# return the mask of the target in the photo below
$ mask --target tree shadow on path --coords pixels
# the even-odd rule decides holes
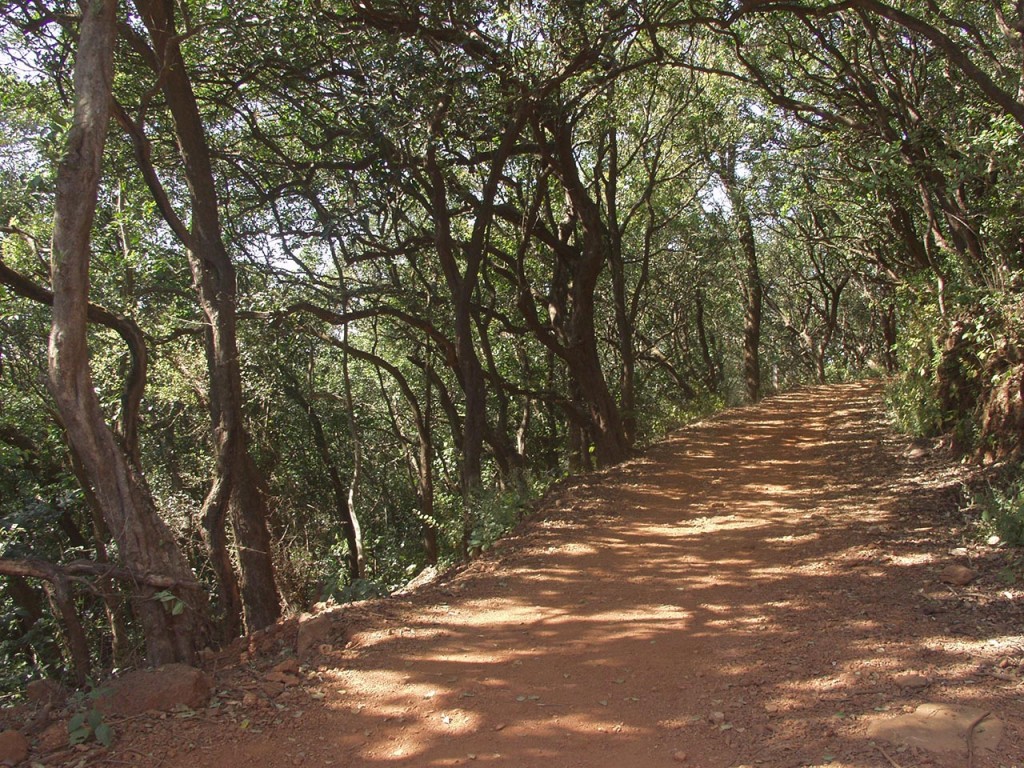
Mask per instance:
[[[576,766],[886,766],[892,763],[864,734],[867,717],[901,713],[926,699],[964,703],[996,711],[1009,725],[999,755],[977,755],[976,768],[1022,764],[1020,699],[975,679],[979,661],[999,651],[991,644],[1014,629],[972,614],[935,582],[942,554],[932,535],[951,503],[950,479],[928,482],[881,422],[878,386],[859,384],[803,390],[715,417],[655,446],[644,457],[581,482],[554,499],[546,514],[492,554],[442,583],[387,603],[387,618],[358,627],[348,648],[327,656],[310,691],[321,698],[275,729],[254,734],[227,727],[219,741],[169,765],[439,766],[482,765],[557,768]],[[901,766],[963,766],[964,757],[905,752],[897,757]],[[917,673],[916,687],[901,683],[907,672]]]

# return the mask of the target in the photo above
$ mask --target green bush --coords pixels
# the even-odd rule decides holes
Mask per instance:
[[[896,429],[913,437],[933,437],[942,431],[943,415],[931,381],[928,377],[910,372],[893,381],[886,389],[885,398],[887,409]]]
[[[472,514],[472,526],[467,542],[470,551],[479,553],[487,550],[498,540],[514,528],[528,511],[530,503],[538,494],[538,490],[526,483],[513,489],[480,494],[471,502]]]
[[[1005,484],[991,484],[975,496],[973,505],[980,513],[980,526],[985,535],[997,535],[1001,541],[1013,546],[1024,546],[1024,480],[1020,467],[1016,467]]]

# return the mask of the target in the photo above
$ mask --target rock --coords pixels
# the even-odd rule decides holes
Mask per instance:
[[[726,718],[724,713],[719,711],[714,711],[710,713],[708,720],[715,725],[720,725],[724,723]]]
[[[47,727],[39,736],[36,745],[37,752],[44,755],[64,748],[68,746],[69,736],[67,722],[57,722]]]
[[[152,670],[143,670],[130,673],[110,683],[103,694],[96,699],[94,707],[105,715],[124,717],[134,716],[150,710],[168,711],[182,706],[195,709],[208,705],[212,690],[212,680],[205,672],[183,664],[171,664]]]
[[[685,752],[677,751],[672,754],[672,758],[675,762],[680,763],[684,763],[688,761],[688,756]]]
[[[306,658],[319,650],[321,645],[333,645],[341,631],[338,620],[339,616],[334,612],[317,614],[305,614],[299,618],[296,650],[299,658]]]
[[[896,676],[894,681],[900,688],[917,689],[922,689],[926,688],[931,684],[931,680],[925,676],[920,674],[907,672]]]
[[[422,570],[411,580],[393,594],[401,596],[409,594],[426,585],[431,584],[437,580],[440,574],[436,566],[428,565]]]
[[[943,569],[939,577],[940,581],[944,583],[956,586],[965,586],[971,583],[978,575],[975,571],[967,567],[960,565],[950,565]]]
[[[271,671],[266,674],[264,678],[267,682],[278,683],[286,686],[297,685],[303,680],[299,674],[299,663],[297,659],[292,658],[284,661],[273,667]]]
[[[22,762],[27,758],[29,751],[29,742],[22,734],[14,730],[7,730],[0,733],[0,764],[4,765],[13,766]]]
[[[44,706],[48,705],[58,707],[62,706],[67,698],[67,692],[58,682],[48,679],[33,680],[26,686],[25,693],[27,700],[39,706]]]
[[[290,658],[281,662],[273,667],[272,671],[285,674],[298,675],[300,667],[298,659],[294,658]]]
[[[287,686],[283,683],[278,681],[266,681],[261,687],[262,693],[269,699],[275,699],[281,695],[285,690]]]
[[[899,745],[936,752],[957,752],[966,756],[968,730],[986,711],[977,708],[939,704],[922,704],[911,714],[889,719],[873,718],[868,722],[867,733],[868,738],[882,740]],[[972,733],[972,744],[975,753],[985,750],[995,753],[1002,738],[1004,726],[1002,722],[990,715],[976,724]]]

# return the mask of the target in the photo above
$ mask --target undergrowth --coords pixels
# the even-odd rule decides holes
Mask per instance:
[[[1021,464],[1014,464],[1005,468],[994,477],[971,493],[971,506],[976,516],[975,523],[980,534],[985,537],[997,536],[1001,542],[1011,546],[1019,547],[1024,546],[1024,472]]]

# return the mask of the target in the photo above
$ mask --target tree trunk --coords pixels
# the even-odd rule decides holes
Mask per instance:
[[[188,245],[188,260],[201,307],[207,320],[207,358],[210,375],[210,402],[217,476],[204,504],[204,519],[221,526],[225,513],[219,507],[225,506],[233,528],[240,574],[240,590],[247,631],[260,629],[276,621],[282,609],[275,578],[264,480],[249,452],[249,437],[245,428],[236,326],[236,274],[222,239],[219,208],[208,144],[198,107],[181,51],[174,21],[174,4],[169,0],[136,0],[135,4],[150,35],[161,88],[170,110],[191,198],[192,224]],[[219,541],[220,534],[207,533]]]
[[[170,577],[177,584],[174,591],[182,607],[176,615],[155,598],[154,587],[139,584],[132,599],[145,638],[149,659],[153,664],[191,660],[208,638],[208,611],[206,598],[167,526],[161,521],[143,480],[105,422],[91,376],[86,335],[91,229],[96,207],[104,143],[112,105],[113,51],[116,31],[116,2],[112,0],[85,1],[74,78],[75,105],[72,125],[57,176],[52,252],[53,317],[49,345],[49,383],[70,442],[78,456],[110,530],[114,533],[121,558],[129,569],[140,574],[158,574]]]
[[[759,268],[755,234],[751,216],[736,176],[736,154],[734,147],[724,152],[719,171],[719,176],[724,186],[734,213],[744,270],[743,287],[744,311],[743,346],[743,376],[746,401],[753,403],[759,401],[762,395],[762,386],[760,366],[760,343],[763,307],[763,284]]]
[[[635,442],[637,425],[635,388],[636,354],[633,337],[634,333],[633,321],[627,305],[627,294],[625,264],[622,249],[622,232],[618,218],[618,145],[616,128],[611,128],[607,133],[608,153],[608,171],[605,190],[605,205],[609,222],[608,231],[608,260],[611,277],[617,336],[617,343],[620,361],[619,382],[619,405],[624,436],[627,445],[631,448]]]
[[[361,530],[356,504],[361,477],[362,465],[362,445],[356,420],[349,364],[349,356],[348,345],[349,327],[346,322],[343,331],[343,381],[346,412],[353,448],[353,469],[347,496],[346,515],[350,537],[349,546],[353,547],[354,571],[355,578],[361,579],[365,577],[365,560]]]
[[[896,372],[899,364],[896,349],[898,339],[897,318],[896,306],[893,302],[883,307],[881,318],[883,345],[883,361],[886,372],[892,374]]]
[[[36,624],[43,616],[43,604],[39,593],[24,577],[9,575],[6,581],[5,586],[6,595],[14,604],[17,609],[14,614],[21,637],[14,640],[13,644],[16,649],[23,654],[26,662],[31,666],[37,667],[41,666],[36,650],[28,640],[27,636]]]
[[[611,245],[607,225],[602,221],[600,207],[592,198],[581,178],[572,139],[572,127],[560,118],[553,117],[545,126],[551,137],[541,136],[544,156],[563,185],[573,218],[565,226],[575,225],[580,244],[569,264],[571,312],[560,311],[564,333],[564,348],[560,352],[585,402],[591,423],[597,463],[602,468],[626,460],[630,453],[630,445],[618,406],[608,386],[600,362],[595,329],[595,297],[599,275],[610,258]]]
[[[53,580],[46,583],[45,589],[53,607],[53,612],[61,617],[66,635],[65,642],[75,685],[80,688],[85,685],[91,673],[92,668],[87,638],[76,609],[67,578],[55,573]]]
[[[239,585],[231,555],[227,531],[227,505],[224,499],[226,491],[224,482],[218,477],[214,481],[204,501],[201,517],[202,525],[202,535],[212,567],[217,579],[218,611],[218,628],[221,640],[226,641],[238,636],[242,628],[242,601]]]
[[[722,382],[722,372],[720,363],[712,353],[712,343],[706,326],[704,298],[703,291],[698,287],[695,294],[695,323],[701,356],[704,366],[704,384],[710,394],[719,394]]]
[[[349,518],[349,511],[344,484],[321,419],[311,402],[301,391],[299,383],[289,370],[282,367],[281,372],[285,380],[284,389],[285,393],[290,396],[306,415],[310,426],[313,440],[327,473],[334,504],[334,517],[340,526],[348,548],[346,567],[350,582],[360,577],[359,553],[361,548],[357,538],[357,528]]]
[[[586,286],[585,281],[576,280],[572,289],[576,297],[570,322],[571,334],[570,356],[567,360],[571,374],[577,385],[593,427],[592,438],[594,442],[595,457],[598,467],[607,467],[619,463],[629,456],[630,446],[615,399],[608,387],[600,363],[594,326],[593,290]]]
[[[125,607],[122,595],[110,579],[101,579],[98,588],[102,596],[110,627],[112,666],[122,668],[132,664],[132,653],[128,630],[125,620]],[[81,487],[89,509],[93,530],[94,548],[97,562],[110,563],[107,547],[111,537],[103,517],[102,509],[92,490],[81,462],[74,450],[69,451],[72,470]]]
[[[760,345],[763,301],[763,285],[759,269],[754,231],[749,213],[744,208],[739,214],[740,240],[745,268],[744,293],[744,345],[743,354],[745,394],[749,402],[757,402],[761,397]]]
[[[420,513],[423,520],[421,528],[425,557],[428,564],[436,566],[439,556],[439,547],[435,517],[432,469],[432,448],[429,438],[425,439],[421,437],[419,444],[419,451],[417,465],[417,495],[420,506]]]

